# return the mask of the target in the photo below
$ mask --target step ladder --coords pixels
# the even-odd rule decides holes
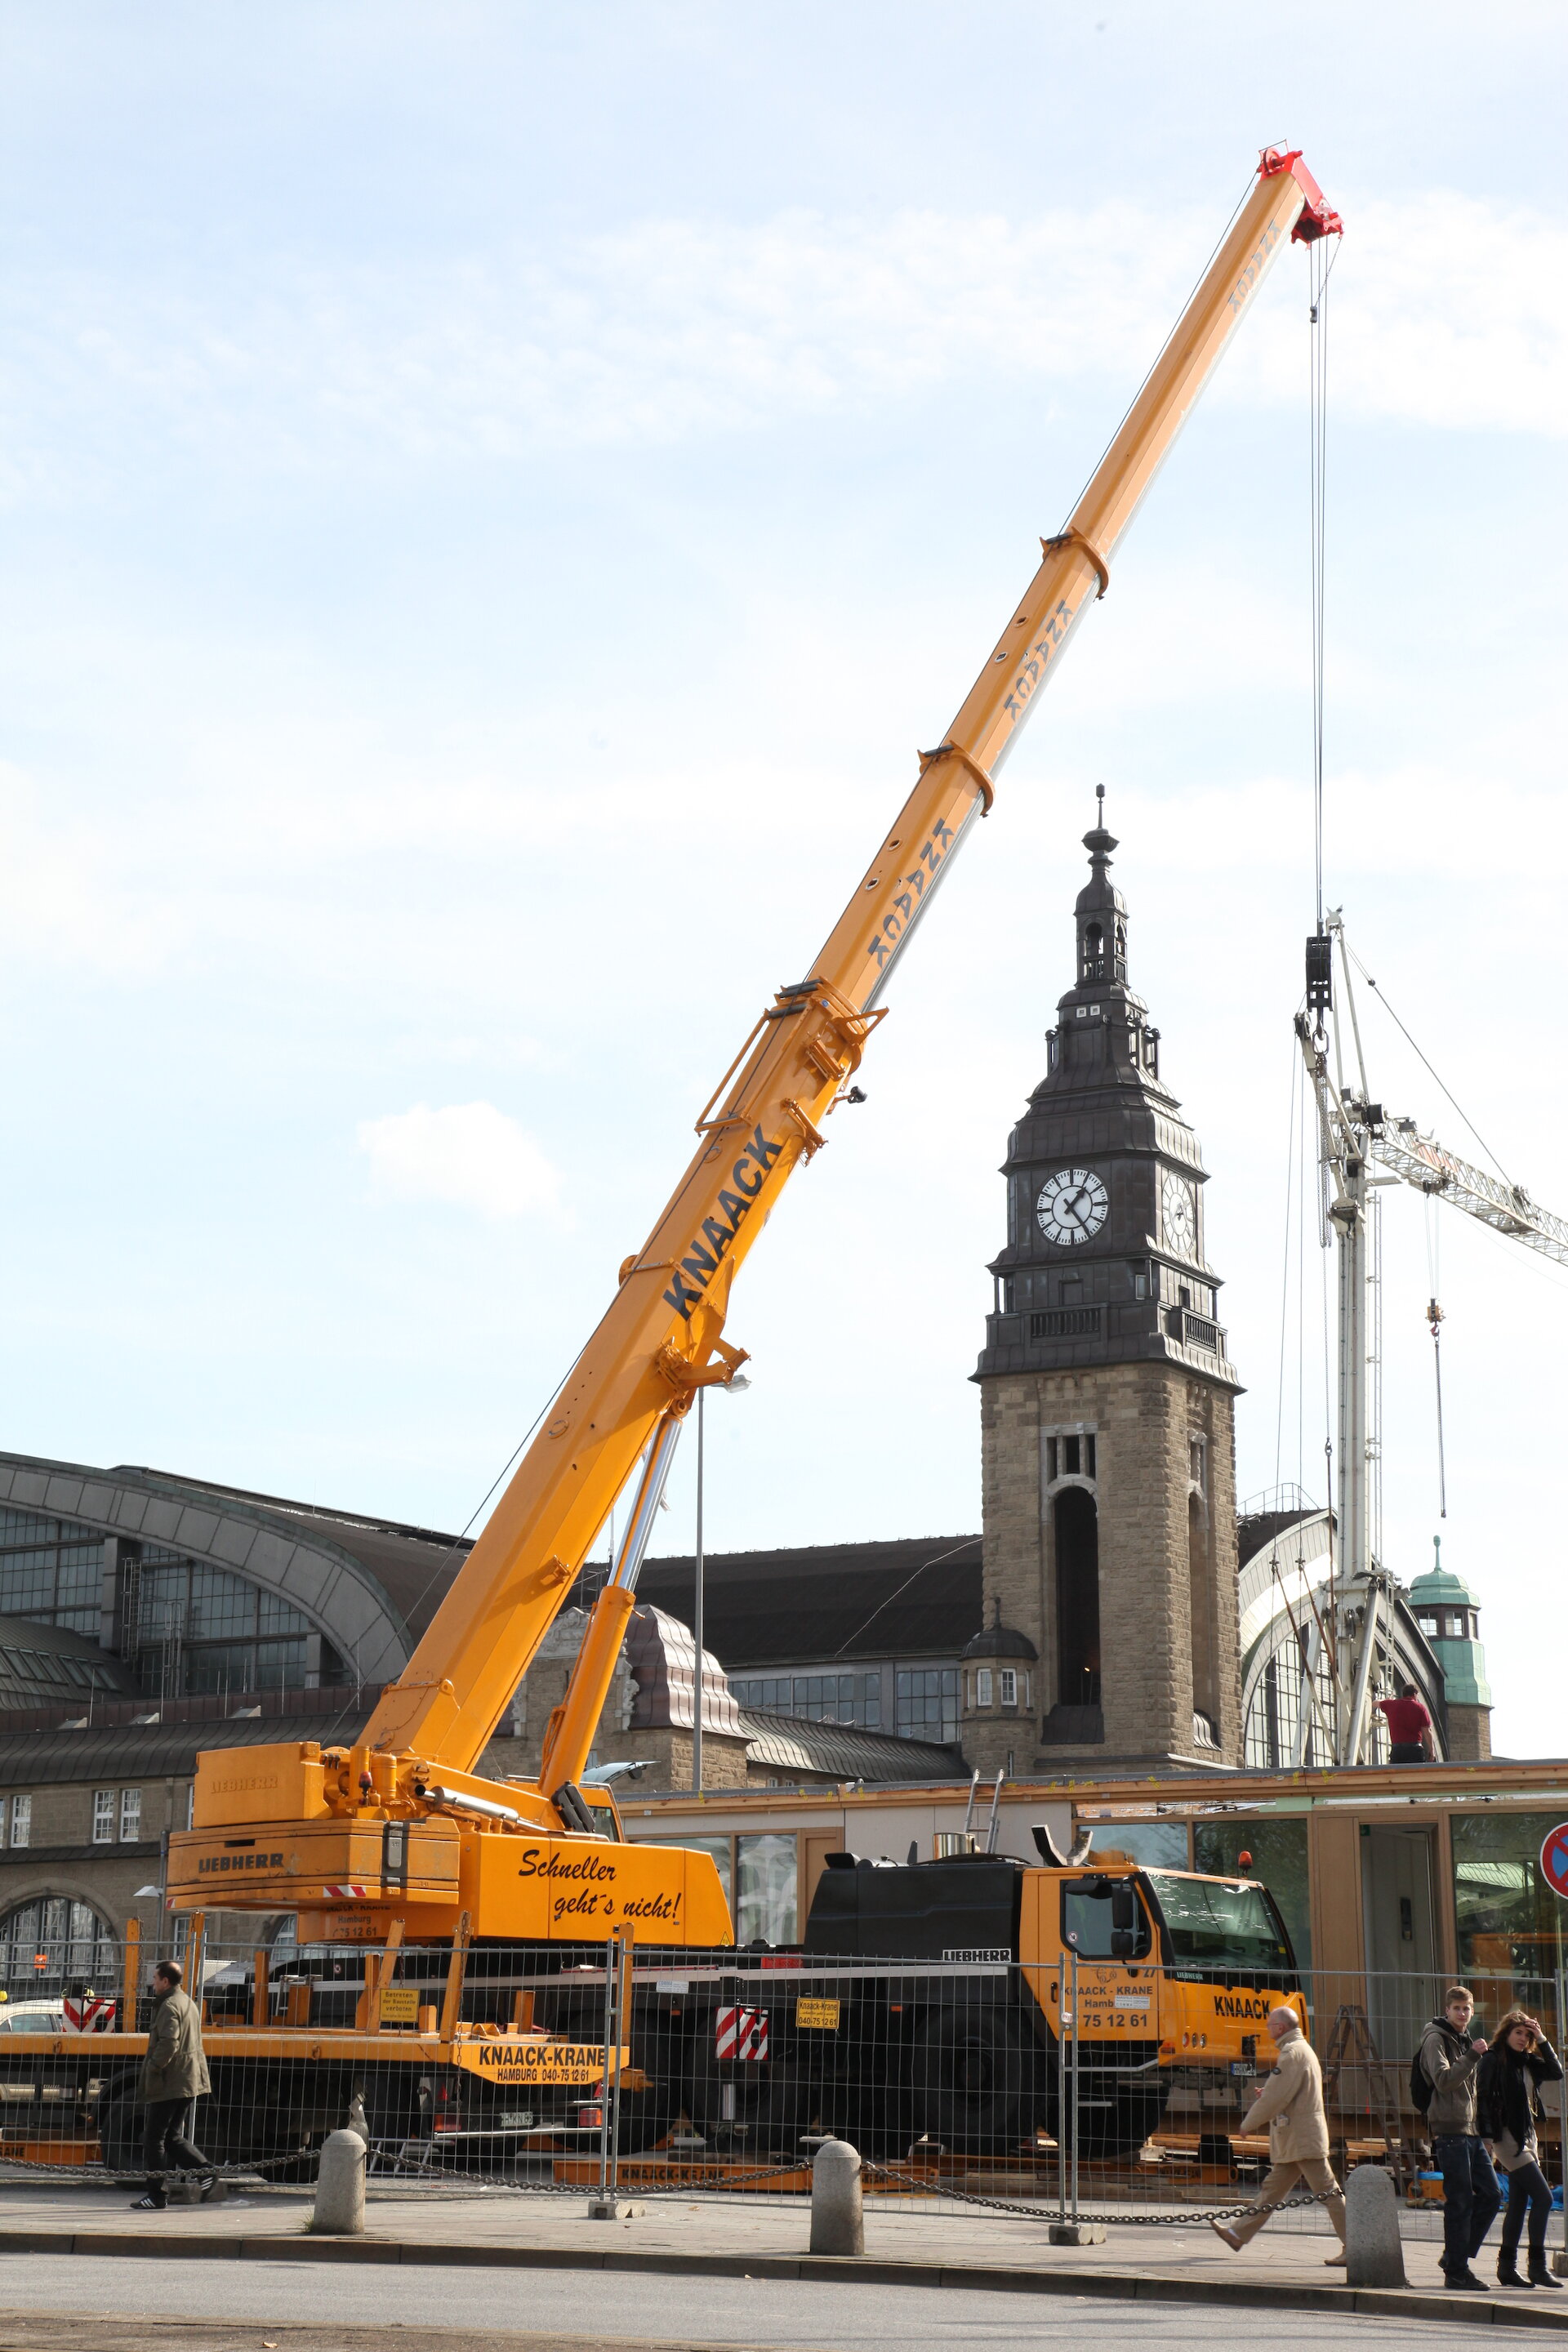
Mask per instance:
[[[1345,2070],[1359,2067],[1365,2072],[1372,2114],[1380,2127],[1396,2191],[1402,2198],[1415,2183],[1416,2163],[1404,2129],[1396,2070],[1380,2055],[1364,2009],[1357,2004],[1340,2004],[1331,2028],[1323,2065],[1323,2093],[1325,2111],[1330,2109]]]

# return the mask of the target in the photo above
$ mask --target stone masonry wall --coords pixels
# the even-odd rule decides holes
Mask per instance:
[[[1451,1705],[1447,1708],[1447,1755],[1451,1761],[1489,1761],[1492,1753],[1490,1735],[1490,1708]]]
[[[1000,1769],[1010,1748],[1020,1770],[1038,1754],[1044,1761],[1194,1754],[1193,1641],[1188,1553],[1192,1437],[1205,1439],[1204,1507],[1207,1527],[1206,1589],[1211,1611],[1220,1757],[1239,1761],[1241,1727],[1237,1585],[1233,1409],[1231,1392],[1174,1364],[1143,1362],[1049,1373],[998,1376],[981,1383],[985,1612],[1026,1633],[1039,1651],[1034,1723],[994,1716],[965,1722],[965,1753],[985,1773]],[[1045,1496],[1044,1433],[1082,1425],[1096,1433],[1103,1748],[1037,1749],[1038,1722],[1058,1696],[1053,1548]]]

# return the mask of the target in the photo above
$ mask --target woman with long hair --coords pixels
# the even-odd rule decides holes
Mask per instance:
[[[1537,2021],[1523,2008],[1515,2006],[1500,2021],[1479,2068],[1477,2095],[1477,2125],[1509,2178],[1510,2192],[1502,2226],[1498,2271],[1499,2283],[1506,2286],[1561,2287],[1547,2266],[1545,2242],[1552,2194],[1541,2165],[1536,2128],[1539,2084],[1563,2081],[1563,2069]],[[1518,2249],[1528,2211],[1528,2276],[1521,2278],[1517,2265]]]

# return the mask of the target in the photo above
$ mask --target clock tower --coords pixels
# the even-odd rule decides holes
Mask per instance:
[[[1005,1164],[1007,1242],[991,1266],[994,1296],[975,1377],[982,1393],[986,1637],[1005,1632],[1034,1666],[1005,1675],[965,1667],[964,1753],[985,1772],[1081,1767],[1172,1772],[1241,1760],[1233,1412],[1237,1386],[1218,1314],[1218,1280],[1207,1256],[1201,1149],[1161,1073],[1161,1036],[1128,981],[1128,907],[1109,876],[1116,841],[1104,828],[1102,820],[1084,837],[1091,875],[1076,905],[1076,974],[1047,1037],[1047,1069],[1012,1134]]]

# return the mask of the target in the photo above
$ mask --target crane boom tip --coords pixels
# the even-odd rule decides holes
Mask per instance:
[[[1343,225],[1341,216],[1330,207],[1318,183],[1302,160],[1302,151],[1270,145],[1260,151],[1259,177],[1268,178],[1290,173],[1303,192],[1304,206],[1292,232],[1292,242],[1310,242],[1328,235],[1343,235]]]

